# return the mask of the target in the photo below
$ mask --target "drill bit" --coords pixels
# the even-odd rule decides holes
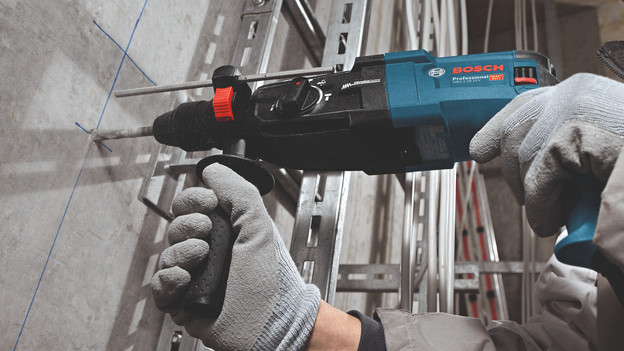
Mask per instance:
[[[100,143],[105,140],[116,139],[132,138],[148,136],[153,136],[153,126],[147,126],[134,129],[128,129],[106,130],[93,130],[89,131],[91,140],[96,143]]]

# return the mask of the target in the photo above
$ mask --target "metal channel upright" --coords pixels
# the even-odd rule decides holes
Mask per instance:
[[[477,261],[495,265],[499,263],[498,253],[483,175],[479,172],[476,164],[461,164],[458,179],[459,188],[457,205],[462,214],[460,226],[456,229],[463,249],[458,251],[458,257],[462,262]],[[483,269],[479,269],[481,275],[479,296],[475,295],[469,296],[466,305],[471,307],[470,316],[481,318],[486,324],[493,319],[508,319],[508,314],[506,297],[501,274],[491,274]]]
[[[322,298],[330,304],[334,302],[338,273],[339,261],[350,176],[350,172],[304,172],[298,201],[290,253],[297,267],[306,281],[319,287]],[[368,0],[333,0],[322,61],[322,66],[334,66],[342,70],[349,70],[352,66],[355,58],[361,54],[363,42],[366,18],[368,11]]]
[[[426,223],[423,227],[425,233],[419,241],[419,245],[426,253],[421,264],[422,269],[426,269],[426,279],[417,279],[419,293],[418,298],[418,312],[430,312],[437,311],[453,313],[454,307],[455,273],[454,251],[455,247],[455,169],[450,170],[430,171],[423,173],[421,179],[426,188],[421,193],[421,205],[427,210]],[[455,27],[456,17],[454,13],[454,5],[452,1],[419,1],[405,0],[405,7],[406,22],[409,45],[413,48],[417,44],[419,49],[424,49],[435,54],[440,57],[457,54],[457,44],[455,38]],[[406,198],[415,196],[406,187]],[[417,24],[413,20],[413,16],[418,18]],[[405,215],[411,215],[407,210]],[[406,303],[402,302],[404,308]]]
[[[274,40],[277,24],[282,6],[282,0],[245,0],[240,15],[241,23],[232,58],[231,63],[239,68],[243,74],[265,73],[268,63],[270,50]],[[170,220],[172,216],[170,212],[171,204],[176,191],[181,185],[178,181],[179,174],[192,173],[195,165],[199,159],[186,158],[186,153],[178,148],[168,148],[160,146],[151,160],[153,161],[152,171],[145,180],[139,197],[145,204],[165,218]],[[180,351],[207,350],[199,340],[187,337],[180,331],[180,327],[174,325],[170,318],[166,318],[161,333],[158,350],[168,350],[175,349]],[[205,71],[212,72],[216,67],[207,67]],[[150,200],[150,195],[155,195],[157,201]],[[163,176],[165,180],[161,182],[154,181]]]
[[[282,5],[282,0],[246,0],[240,3],[242,7],[241,12],[235,14],[241,18],[240,30],[235,40],[234,51],[230,61],[231,64],[238,67],[242,74],[253,74],[266,72],[270,54]],[[138,197],[145,205],[170,222],[173,218],[170,209],[175,195],[181,187],[180,176],[184,174],[193,174],[195,166],[201,158],[187,153],[181,149],[160,144],[155,150],[151,158],[151,170],[144,180]],[[209,63],[208,58],[199,60],[192,60],[202,66],[200,71],[211,72],[219,65],[223,63]],[[175,106],[192,98],[188,95],[177,93]],[[224,21],[223,16],[217,16],[216,23]],[[217,50],[212,45],[208,48],[208,52]],[[193,181],[187,181],[187,185],[193,185]]]

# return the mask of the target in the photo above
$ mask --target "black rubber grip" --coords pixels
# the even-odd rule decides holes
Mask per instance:
[[[224,301],[231,260],[232,249],[236,239],[236,235],[232,227],[229,216],[221,207],[217,207],[208,217],[211,219],[213,227],[208,236],[208,242],[210,246],[208,256],[191,273],[191,283],[183,298],[183,309],[193,315],[210,318],[217,318],[222,309]]]

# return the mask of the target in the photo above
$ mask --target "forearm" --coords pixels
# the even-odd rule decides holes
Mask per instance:
[[[321,302],[314,327],[306,346],[306,351],[325,350],[357,350],[360,341],[361,333],[361,324],[360,320],[328,304],[324,301]]]

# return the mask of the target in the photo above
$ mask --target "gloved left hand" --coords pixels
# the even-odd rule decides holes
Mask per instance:
[[[470,145],[470,155],[476,162],[484,163],[501,154],[503,161],[503,174],[513,193],[521,204],[525,204],[528,222],[539,236],[548,236],[553,234],[568,221],[569,214],[579,199],[579,179],[590,177],[605,185],[624,143],[624,84],[607,78],[589,74],[577,74],[555,86],[532,90],[519,95],[488,122],[473,138]]]
[[[284,245],[274,224],[265,209],[257,189],[229,168],[219,164],[212,164],[203,171],[203,179],[212,191],[204,188],[189,188],[175,198],[172,210],[177,217],[168,228],[168,236],[171,246],[164,251],[161,257],[159,270],[154,276],[151,283],[154,300],[158,308],[169,313],[177,324],[184,325],[190,335],[201,339],[206,346],[221,350],[298,350],[303,348],[314,326],[320,302],[320,291],[313,285],[304,283]],[[180,298],[187,288],[190,281],[190,272],[208,253],[208,244],[196,238],[205,238],[211,227],[210,219],[205,215],[213,211],[218,203],[230,216],[233,229],[238,235],[233,247],[225,300],[221,313],[215,320],[194,316],[180,309]]]

